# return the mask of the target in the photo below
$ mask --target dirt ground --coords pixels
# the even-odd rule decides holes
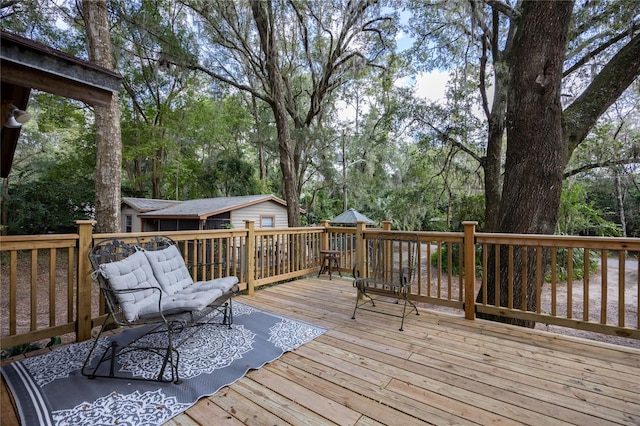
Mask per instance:
[[[599,322],[604,305],[608,324],[618,324],[619,317],[618,302],[618,286],[619,262],[617,258],[609,258],[607,266],[608,285],[606,285],[606,304],[602,304],[602,272],[600,267],[589,277],[588,296],[588,308],[590,320]],[[625,274],[624,310],[625,324],[632,328],[638,323],[638,259],[628,258],[625,262]],[[598,341],[631,347],[640,348],[640,340],[608,335],[541,323],[537,323],[535,328],[541,330]],[[583,319],[584,288],[582,280],[572,282],[571,288],[572,308],[572,319]],[[565,283],[558,283],[555,290],[556,296],[557,315],[566,316],[567,299],[569,294],[569,286]],[[542,312],[551,313],[552,299],[552,286],[548,283],[543,286],[541,301]],[[423,306],[427,309],[461,315],[460,311],[452,308],[429,304]],[[452,294],[456,294],[457,289],[454,287]],[[427,263],[423,260],[423,269]]]
[[[606,310],[607,324],[617,324],[620,314],[618,307],[618,292],[617,283],[619,271],[619,262],[617,258],[609,258],[607,264],[607,275],[610,284],[606,286],[606,304],[601,304],[603,292],[601,266],[589,279],[588,295],[590,320],[599,321],[604,305]],[[627,258],[625,262],[625,271],[624,312],[625,324],[630,327],[637,325],[639,300],[638,299],[638,259]],[[536,328],[562,334],[633,347],[640,348],[640,340],[612,336],[538,323]],[[582,281],[575,281],[572,285],[573,318],[582,318],[584,293]],[[562,283],[556,290],[559,306],[566,306],[566,300],[569,293],[567,283]],[[551,304],[551,290],[549,285],[547,284],[543,293],[542,305],[545,312],[549,312]],[[557,313],[566,315],[566,309]]]

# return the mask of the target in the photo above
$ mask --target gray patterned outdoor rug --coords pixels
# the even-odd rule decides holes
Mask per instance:
[[[233,305],[234,322],[231,330],[225,326],[205,326],[180,347],[179,375],[184,381],[180,384],[103,378],[89,379],[81,374],[80,370],[93,341],[64,346],[51,352],[5,365],[1,370],[16,401],[22,425],[159,425],[189,408],[200,398],[212,395],[222,388],[240,379],[251,369],[256,369],[324,333],[324,329],[299,321],[266,312],[235,301]],[[161,365],[150,352],[133,351],[121,357],[120,374],[130,374],[137,377],[157,377]],[[106,337],[98,344],[106,345],[111,338],[130,339],[139,332],[131,329],[112,337]],[[162,335],[155,334],[143,338],[155,339]]]

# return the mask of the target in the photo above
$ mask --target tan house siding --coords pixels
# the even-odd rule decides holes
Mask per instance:
[[[286,203],[282,200],[272,195],[252,195],[250,196],[225,197],[179,201],[123,197],[121,212],[122,219],[121,224],[123,232],[139,232],[163,230],[223,229],[227,224],[236,229],[244,229],[246,221],[254,221],[256,228],[266,227],[277,228],[288,227]]]
[[[141,225],[141,220],[138,216],[138,211],[130,207],[125,205],[121,210],[121,228],[122,232],[127,232],[127,216],[131,217],[131,228],[130,232],[142,232]]]
[[[288,226],[286,207],[272,201],[267,201],[261,203],[245,207],[232,211],[231,222],[234,228],[245,228],[245,221],[250,220],[255,222],[256,229],[261,227],[261,218],[264,216],[274,217],[274,227],[280,228]]]

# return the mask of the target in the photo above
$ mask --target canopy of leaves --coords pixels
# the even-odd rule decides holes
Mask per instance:
[[[274,31],[297,169],[296,183],[308,225],[341,213],[345,203],[378,221],[389,220],[399,229],[457,230],[463,220],[478,220],[484,226],[485,168],[490,156],[488,141],[496,106],[491,98],[520,11],[518,1],[306,1],[272,0]],[[284,194],[281,154],[259,40],[249,1],[117,1],[109,2],[115,63],[124,80],[120,96],[123,151],[123,195],[178,199],[265,193]],[[34,92],[28,106],[35,118],[23,128],[12,175],[3,185],[3,206],[11,232],[52,232],[92,214],[92,182],[95,165],[92,110],[83,105]],[[557,232],[640,236],[640,213],[638,85],[637,80],[606,112],[576,149],[567,165]],[[639,32],[639,3],[633,0],[577,1],[573,11],[564,66],[563,106],[572,104],[617,52]],[[25,0],[1,4],[2,27],[80,57],[87,58],[78,5],[71,1]],[[443,100],[427,101],[411,86],[434,70],[446,71],[450,77]],[[409,36],[412,47],[399,49],[396,41]],[[498,177],[505,155],[499,150]]]

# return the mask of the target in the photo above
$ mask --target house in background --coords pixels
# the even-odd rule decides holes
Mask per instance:
[[[247,220],[254,221],[257,228],[288,227],[288,218],[285,201],[272,195],[252,195],[250,196],[226,197],[178,201],[123,197],[121,210],[122,224],[122,232],[142,232],[186,230],[203,230],[233,228],[244,228]]]
[[[163,200],[153,199],[139,198],[123,197],[121,205],[121,219],[122,223],[121,230],[123,232],[132,232],[151,231],[148,229],[144,229],[143,226],[142,221],[139,216],[143,213],[156,211],[181,203],[180,201]]]

